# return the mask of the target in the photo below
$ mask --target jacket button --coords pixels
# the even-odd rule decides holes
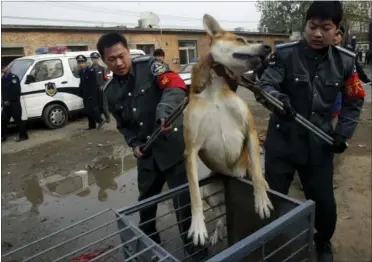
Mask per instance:
[[[150,136],[147,136],[146,139],[149,140],[150,138]]]
[[[177,132],[178,130],[178,128],[174,128],[174,132]]]
[[[123,106],[120,106],[120,109],[123,109]]]
[[[312,115],[315,115],[315,112],[312,112]]]
[[[316,75],[315,78],[318,78],[318,75]]]
[[[334,85],[338,86],[340,84],[337,83]]]
[[[280,128],[280,124],[277,124],[276,127],[278,130]]]
[[[133,112],[136,112],[136,108],[133,108]]]
[[[132,92],[131,94],[129,91],[128,96],[132,96]]]
[[[314,94],[314,97],[318,96],[316,95],[318,94]]]
[[[296,83],[299,79],[297,78],[295,78]]]
[[[139,125],[142,126],[143,126],[143,122],[140,122]]]
[[[142,89],[141,92],[144,93],[144,89]]]

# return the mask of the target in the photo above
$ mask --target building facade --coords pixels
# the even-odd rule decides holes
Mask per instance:
[[[162,48],[166,53],[165,61],[170,65],[173,70],[179,70],[180,66],[194,61],[199,57],[206,55],[209,49],[210,39],[207,35],[204,30],[165,29],[151,28],[126,28],[116,27],[112,28],[102,27],[78,27],[56,26],[14,25],[2,25],[2,64],[6,65],[15,58],[34,54],[37,48],[48,46],[65,46],[71,51],[79,51],[96,50],[96,44],[100,36],[105,33],[115,31],[122,33],[127,39],[130,48],[141,49],[150,55],[157,48]],[[273,47],[277,44],[289,41],[289,35],[285,34],[277,34],[246,32],[235,32],[247,38],[250,43],[264,42]]]

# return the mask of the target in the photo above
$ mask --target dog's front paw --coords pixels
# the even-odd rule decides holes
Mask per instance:
[[[200,245],[204,245],[205,244],[207,239],[208,239],[208,235],[206,227],[204,220],[204,216],[202,215],[193,215],[191,225],[188,234],[188,238],[194,237],[193,238],[193,242],[196,247],[200,242]]]
[[[271,210],[273,210],[274,209],[272,204],[269,198],[268,197],[266,190],[262,190],[256,193],[255,194],[255,209],[256,213],[258,213],[261,219],[268,218],[270,217]]]

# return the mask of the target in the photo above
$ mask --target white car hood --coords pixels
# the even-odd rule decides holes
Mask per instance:
[[[190,85],[191,83],[191,73],[184,73],[182,74],[183,73],[179,74],[182,79],[184,80],[186,85]]]

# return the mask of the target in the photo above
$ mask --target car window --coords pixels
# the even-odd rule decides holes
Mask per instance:
[[[62,76],[63,76],[63,68],[62,61],[59,59],[54,59],[50,60],[40,61],[36,63],[31,71],[30,75],[34,76],[35,82],[45,81],[58,78]]]
[[[22,59],[20,60],[15,60],[8,65],[9,71],[14,74],[18,76],[21,81],[30,66],[34,63],[34,60],[30,59]]]
[[[76,78],[78,78],[80,77],[79,74],[80,69],[75,58],[69,58],[68,60],[70,68],[73,74]],[[99,65],[103,66],[105,69],[105,71],[107,71],[107,67],[100,58],[98,61]],[[87,63],[89,67],[90,66],[92,65],[92,61],[89,56],[87,59]]]

